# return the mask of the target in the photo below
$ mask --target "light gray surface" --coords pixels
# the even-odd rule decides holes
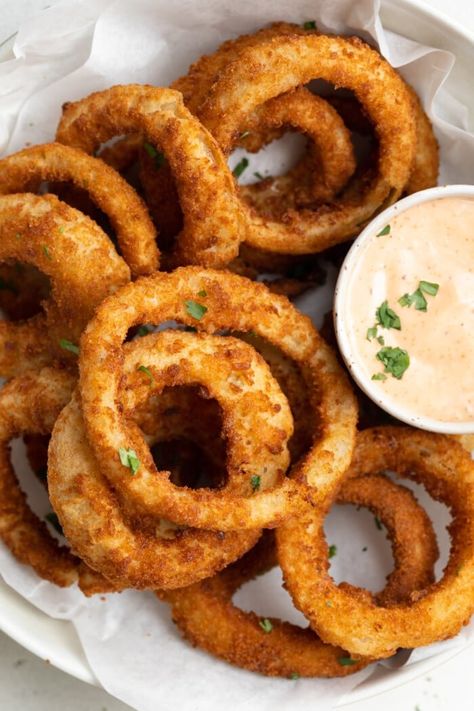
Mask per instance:
[[[99,711],[126,711],[129,707],[113,699],[105,692],[73,679],[34,656],[0,633],[0,707],[1,711]],[[472,674],[474,662],[474,646],[435,671],[430,674],[368,701],[364,701],[344,707],[350,711],[432,711],[446,711],[451,708],[457,711],[470,711],[474,708]],[[55,4],[56,0],[0,0],[0,44],[14,32],[23,19],[43,8]],[[474,29],[474,5],[471,0],[429,0],[429,2],[420,3],[443,11],[453,19]],[[157,665],[161,651],[157,650]],[[156,711],[166,711],[158,706]],[[177,679],[175,683],[182,683],[182,679]]]

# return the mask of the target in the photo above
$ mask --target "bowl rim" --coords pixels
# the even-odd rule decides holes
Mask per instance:
[[[342,264],[336,283],[334,299],[334,324],[338,345],[343,358],[354,380],[366,395],[381,408],[402,422],[421,429],[444,434],[474,434],[474,419],[463,422],[437,420],[414,412],[404,407],[403,403],[398,403],[385,397],[384,393],[363,370],[360,359],[355,353],[350,340],[345,308],[351,292],[351,278],[361,253],[367,246],[376,233],[383,229],[395,216],[403,213],[415,206],[431,201],[456,197],[474,199],[474,185],[456,184],[452,185],[443,185],[416,192],[396,202],[378,214],[369,222],[352,244]]]
[[[48,616],[32,603],[15,591],[0,576],[0,597],[3,610],[0,614],[0,629],[17,642],[41,658],[47,657],[55,667],[74,677],[92,685],[101,686],[100,682],[93,675],[78,640],[73,623],[68,620],[59,620]],[[337,708],[346,707],[382,695],[408,683],[464,652],[474,644],[474,638],[455,649],[451,648],[399,668],[396,672],[377,677],[373,675],[343,696],[336,704]],[[430,24],[430,28],[446,33],[447,37],[464,44],[473,42],[474,32],[452,19],[444,12],[432,6],[427,2],[416,0],[381,0],[380,15],[384,26],[392,30],[392,17],[406,13],[413,15],[415,19]],[[5,39],[0,51],[0,62],[14,57],[11,51],[17,33]],[[57,653],[52,655],[51,646],[44,644],[46,629],[50,630],[56,639]],[[23,612],[22,625],[15,622],[18,611]],[[437,40],[433,39],[424,44],[435,44]],[[11,604],[5,606],[4,602],[7,597]]]

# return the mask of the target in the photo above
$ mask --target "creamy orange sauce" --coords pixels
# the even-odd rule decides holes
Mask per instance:
[[[377,237],[375,233],[367,240],[361,249],[349,279],[344,314],[353,360],[359,364],[369,379],[375,374],[386,374],[386,380],[371,381],[385,403],[401,407],[406,412],[444,422],[464,422],[474,420],[474,198],[444,198],[422,203],[396,215],[390,222],[390,233]],[[384,364],[375,356],[384,347],[397,347],[408,352],[410,363],[400,380],[384,370]],[[377,335],[384,339],[384,346],[374,338],[368,340],[366,331],[376,323],[376,310],[385,301],[400,319],[401,329],[377,327]],[[414,302],[410,307],[400,305],[399,300],[404,294],[414,294],[421,280],[440,286],[435,296],[422,292],[426,300],[426,311],[417,310]]]

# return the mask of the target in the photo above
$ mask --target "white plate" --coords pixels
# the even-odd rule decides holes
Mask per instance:
[[[73,626],[70,622],[52,619],[34,607],[0,580],[0,629],[30,651],[78,679],[91,684],[98,684],[83,653]],[[428,7],[420,7],[412,0],[383,0],[381,15],[383,25],[393,31],[425,44],[452,51],[457,57],[456,64],[445,86],[451,94],[463,101],[470,109],[470,124],[474,128],[474,93],[472,89],[472,68],[474,64],[474,35],[461,29],[440,13]],[[339,707],[366,699],[388,691],[431,671],[463,651],[465,647],[450,650],[396,671],[380,668],[364,683],[341,700]],[[3,45],[0,50],[0,59],[5,57],[8,45]]]

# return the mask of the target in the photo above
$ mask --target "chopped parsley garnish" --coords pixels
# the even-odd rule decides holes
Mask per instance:
[[[378,336],[377,338],[377,342],[381,345],[385,345],[385,341],[383,336]]]
[[[289,676],[288,678],[291,680],[298,680],[300,678],[300,674],[299,674],[296,672],[292,672]]]
[[[313,30],[317,29],[316,21],[312,20],[308,21],[305,21],[303,24],[303,28],[306,30]]]
[[[155,382],[154,377],[152,373],[149,368],[143,365],[138,365],[137,370],[146,374],[149,379],[150,385],[151,385]]]
[[[148,155],[153,159],[155,164],[155,168],[159,169],[163,166],[166,161],[164,154],[156,149],[152,144],[148,142],[143,142],[143,146]]]
[[[58,518],[57,514],[55,512],[51,512],[47,514],[46,513],[45,520],[49,522],[59,534],[64,535],[63,530]]]
[[[206,297],[207,297],[207,291],[205,290],[200,290],[197,294],[198,296],[203,298]]]
[[[61,234],[65,232],[65,226],[61,226],[60,228],[59,226],[59,231]]]
[[[432,283],[423,280],[419,282],[419,289],[423,292],[427,294],[432,296],[436,296],[438,292],[439,288],[439,284],[435,283]]]
[[[137,335],[140,337],[142,337],[147,335],[150,333],[151,329],[149,326],[145,325],[142,325],[138,327],[137,331]]]
[[[263,175],[260,172],[256,171],[258,172],[254,172],[254,176],[259,180],[263,180],[265,179]]]
[[[239,162],[232,171],[234,176],[238,179],[247,168],[249,164],[249,160],[245,157],[240,160]]]
[[[376,355],[377,359],[381,361],[385,367],[385,373],[389,373],[394,377],[400,380],[410,364],[410,359],[407,351],[398,347],[384,346]]]
[[[66,339],[60,339],[59,344],[61,348],[72,353],[76,355],[79,355],[79,348],[77,345]]]
[[[390,234],[391,230],[391,227],[388,223],[378,234],[377,232],[376,237],[384,236]]]
[[[253,491],[255,491],[259,490],[261,482],[261,477],[257,475],[255,475],[251,477],[251,486]]]
[[[140,466],[140,462],[134,450],[130,449],[123,448],[119,448],[118,452],[121,464],[126,467],[129,468],[133,476],[138,471]]]
[[[384,381],[388,378],[387,377],[384,373],[376,373],[372,375],[371,380],[376,381]]]
[[[388,301],[386,300],[377,308],[376,313],[377,324],[384,328],[388,329],[392,328],[397,330],[401,330],[401,324],[400,319],[396,313],[388,306]]]
[[[357,664],[357,660],[355,660],[350,657],[341,657],[338,659],[338,663],[342,666],[351,666]]]
[[[370,341],[377,336],[377,326],[372,326],[374,327],[370,327],[367,331],[366,338]]]
[[[50,260],[52,259],[51,254],[48,247],[45,245],[43,245],[42,250],[46,257]]]
[[[334,544],[333,544],[329,546],[328,553],[328,558],[330,559],[334,557],[337,553],[337,546]]]
[[[375,524],[378,530],[382,530],[382,524],[378,516],[375,516],[374,519]]]
[[[439,289],[439,284],[428,282],[423,280],[418,283],[418,288],[411,294],[405,293],[398,301],[402,307],[410,307],[414,305],[416,310],[418,310],[426,312],[428,303],[424,295],[425,294],[432,296],[436,296]]]
[[[193,318],[197,320],[201,320],[206,313],[208,309],[207,307],[193,300],[186,300],[185,303],[186,312]]]
[[[271,621],[267,618],[265,618],[261,620],[260,619],[259,624],[260,626],[265,633],[270,633],[273,629],[273,625]]]

